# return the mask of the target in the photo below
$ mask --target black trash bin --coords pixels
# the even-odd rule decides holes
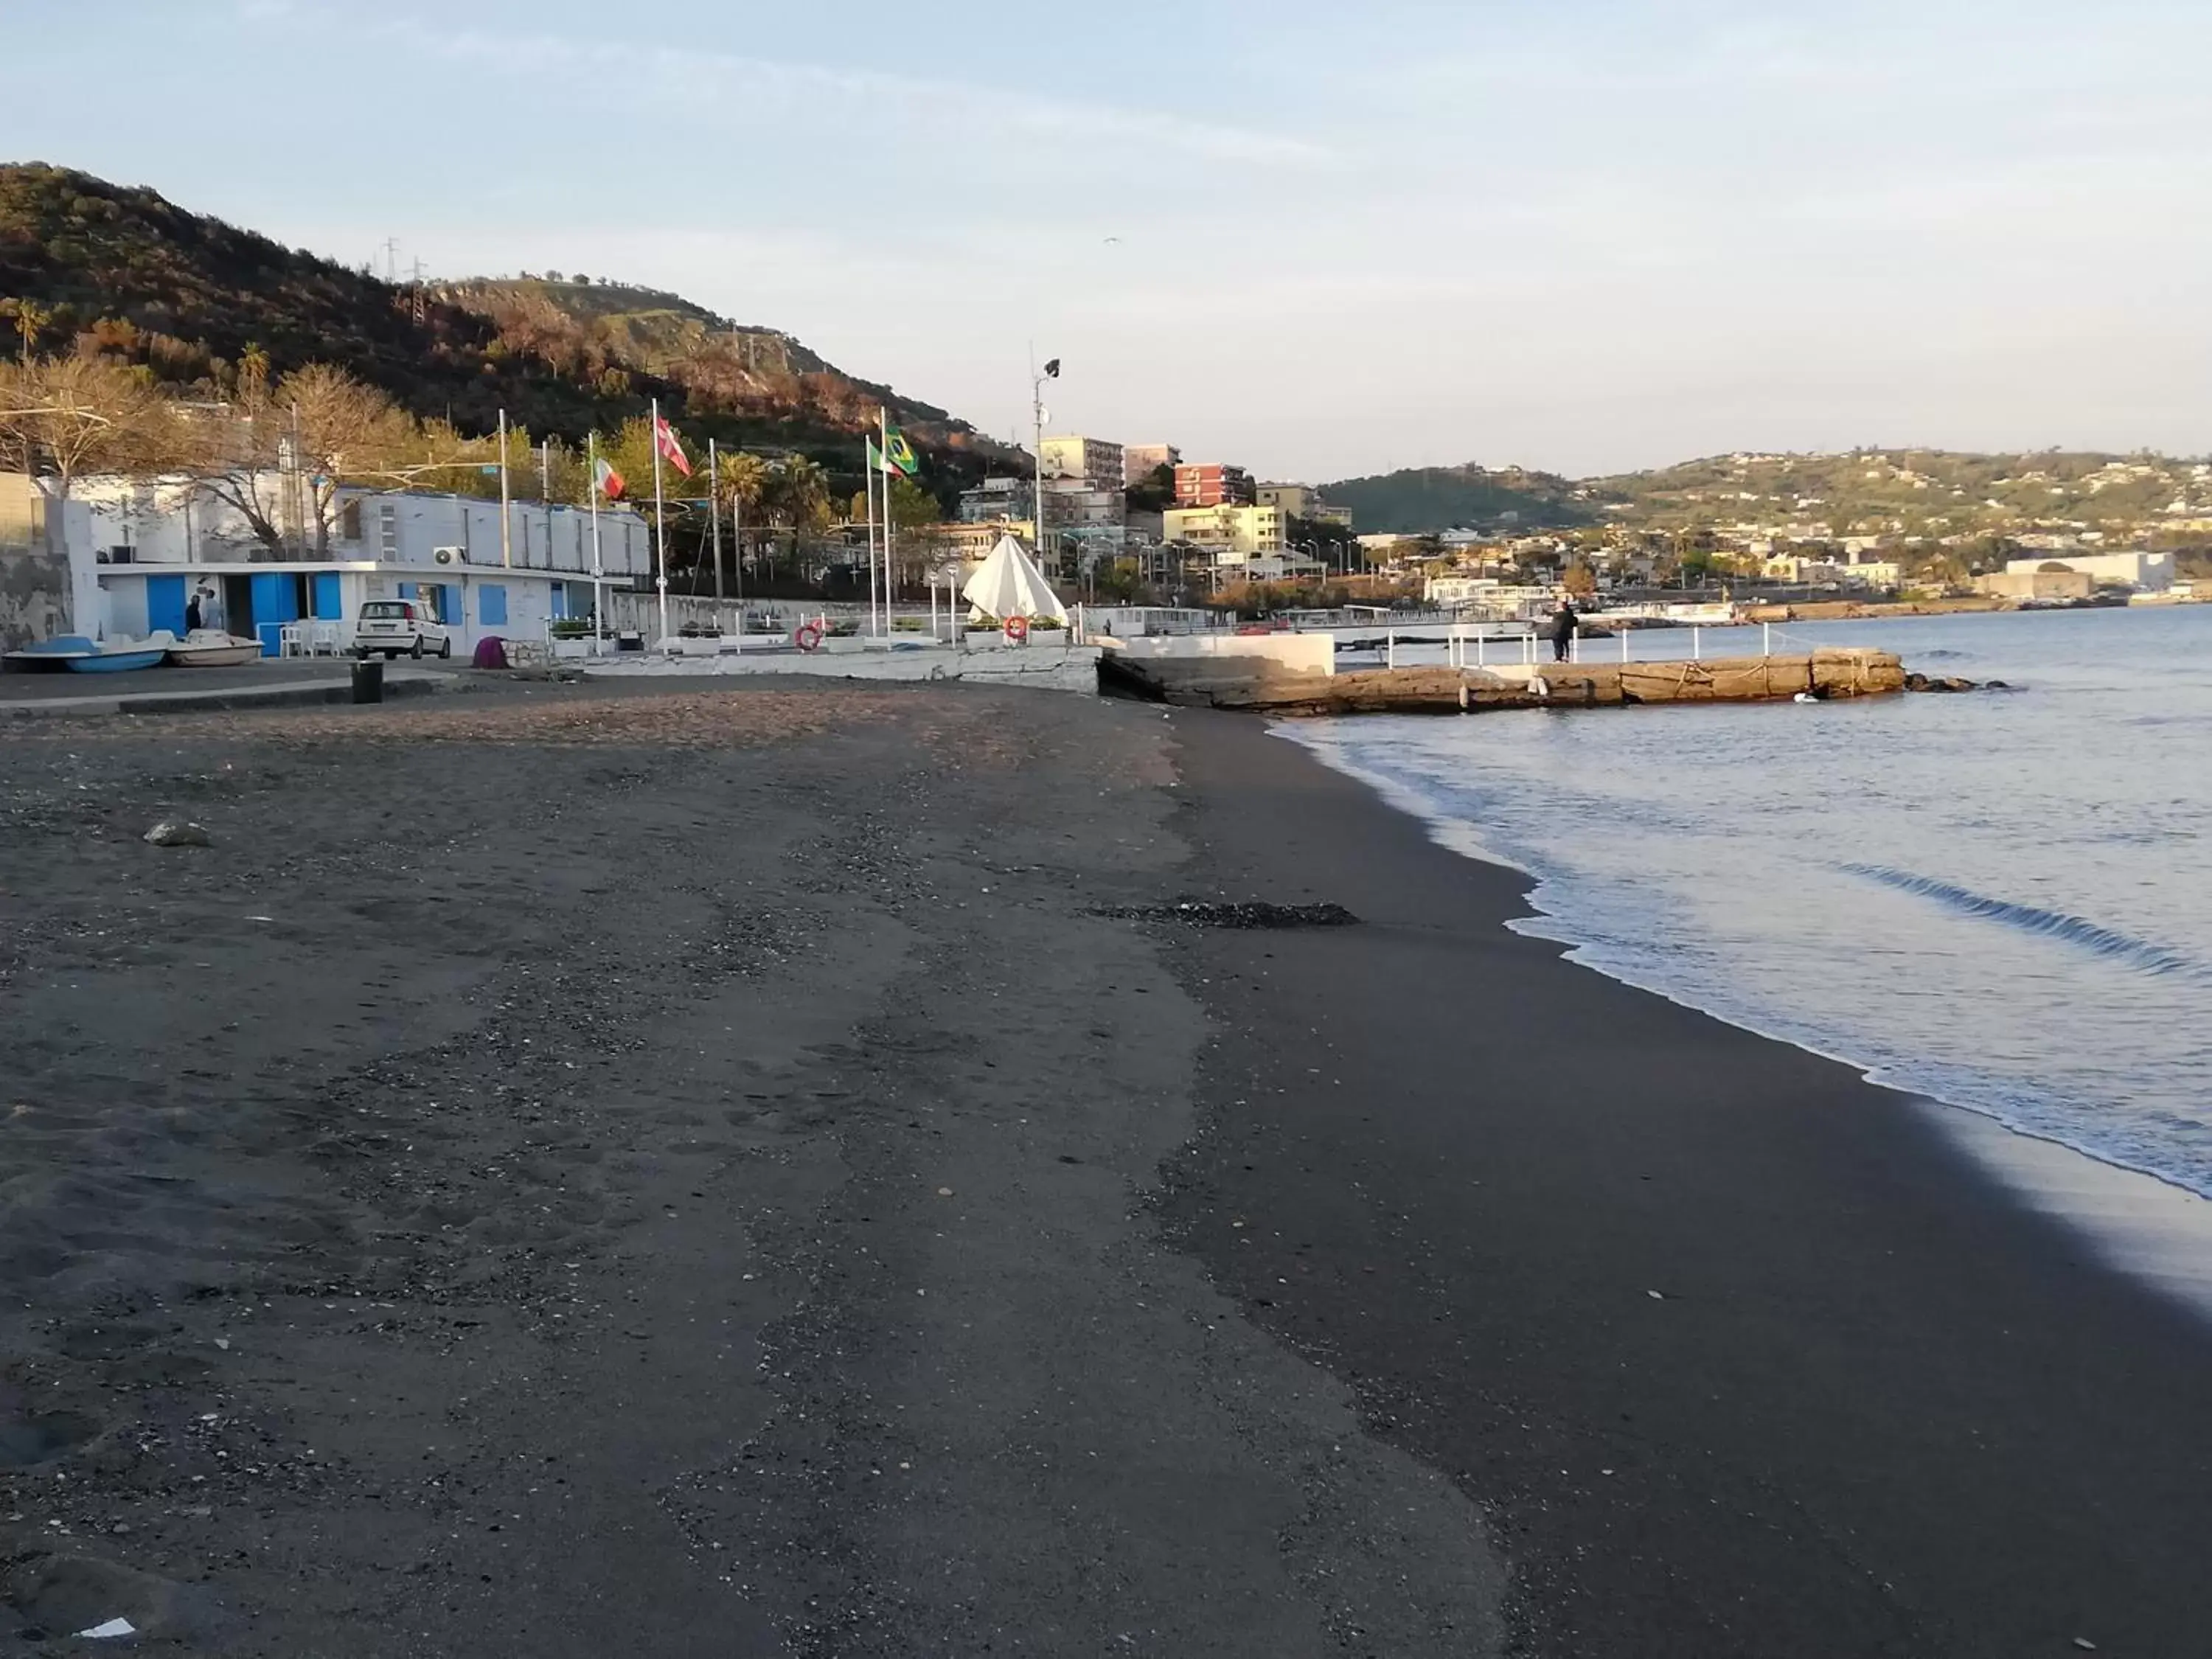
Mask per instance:
[[[384,678],[385,663],[380,659],[363,658],[356,660],[351,665],[351,702],[356,704],[380,703],[384,698]]]

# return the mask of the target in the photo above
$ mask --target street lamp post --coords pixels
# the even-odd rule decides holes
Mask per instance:
[[[1041,371],[1033,374],[1033,408],[1035,477],[1035,498],[1033,503],[1036,546],[1041,567],[1046,556],[1046,526],[1043,464],[1042,446],[1042,426],[1046,413],[1042,399],[1042,388],[1046,380],[1060,378],[1060,359],[1048,359]]]

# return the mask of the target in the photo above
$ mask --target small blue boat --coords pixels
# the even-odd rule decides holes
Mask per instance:
[[[67,635],[52,638],[3,654],[7,665],[27,671],[58,671],[66,666],[72,659],[96,655],[100,648],[95,641],[86,636]]]
[[[173,635],[163,631],[144,640],[119,639],[104,641],[93,653],[68,655],[64,660],[70,672],[103,673],[131,672],[162,665],[169,648],[176,643]]]
[[[149,650],[119,651],[106,650],[93,655],[66,659],[69,671],[84,673],[125,672],[161,666],[166,659],[166,647]]]

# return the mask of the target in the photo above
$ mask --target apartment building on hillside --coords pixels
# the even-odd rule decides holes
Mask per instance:
[[[1035,485],[1028,477],[997,477],[984,478],[978,485],[960,493],[959,521],[969,524],[984,524],[998,521],[1032,520],[1035,515]]]
[[[1143,444],[1124,447],[1123,456],[1125,483],[1132,483],[1143,480],[1163,465],[1173,469],[1182,463],[1182,453],[1178,447],[1166,444]]]
[[[1256,486],[1257,504],[1279,507],[1288,519],[1296,518],[1350,528],[1352,523],[1352,511],[1329,504],[1314,486],[1296,483],[1263,483]]]
[[[1176,506],[1179,508],[1197,508],[1223,506],[1258,506],[1256,488],[1249,471],[1243,467],[1219,464],[1181,464],[1176,467]]]
[[[1284,553],[1285,518],[1278,508],[1252,505],[1220,504],[1206,507],[1171,508],[1163,515],[1163,539],[1187,544],[1206,551],[1216,566],[1242,563],[1252,558]]]
[[[1041,446],[1042,470],[1047,479],[1068,478],[1082,480],[1094,489],[1120,490],[1126,487],[1123,447],[1117,444],[1078,435],[1059,435],[1042,438]]]

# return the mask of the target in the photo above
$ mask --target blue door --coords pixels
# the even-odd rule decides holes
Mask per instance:
[[[280,654],[282,624],[298,620],[298,585],[293,574],[281,573],[264,573],[251,576],[251,606],[258,637],[262,641],[264,655],[272,657]]]
[[[180,638],[186,635],[185,618],[187,579],[182,575],[149,575],[144,581],[149,631],[166,630]]]
[[[313,576],[312,608],[313,617],[319,620],[342,621],[343,616],[340,592],[340,578],[336,573],[318,573]]]

